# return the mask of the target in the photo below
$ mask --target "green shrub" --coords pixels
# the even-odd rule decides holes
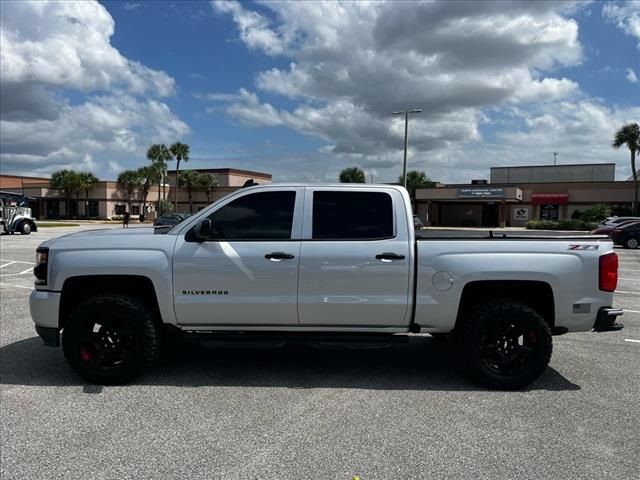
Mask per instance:
[[[585,222],[599,222],[605,219],[609,216],[609,211],[607,206],[603,204],[598,204],[591,207],[586,210],[581,214],[580,219]]]
[[[558,221],[552,220],[530,220],[526,226],[527,229],[546,230],[570,230],[574,231],[581,230],[587,231],[596,228],[597,224],[594,222],[586,222],[582,220],[577,220],[562,220]]]

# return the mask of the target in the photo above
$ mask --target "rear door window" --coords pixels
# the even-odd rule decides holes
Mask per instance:
[[[389,194],[382,192],[315,191],[313,195],[313,215],[312,238],[317,239],[352,240],[379,239],[390,238],[394,237],[394,224],[392,199]]]

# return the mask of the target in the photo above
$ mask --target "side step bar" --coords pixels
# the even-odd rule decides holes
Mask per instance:
[[[599,309],[594,326],[594,331],[597,332],[618,331],[624,328],[624,325],[616,322],[616,318],[624,314],[624,310],[619,308],[607,307],[603,307]]]

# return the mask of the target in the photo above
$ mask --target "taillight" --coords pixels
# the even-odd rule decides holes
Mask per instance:
[[[616,290],[618,277],[618,255],[614,252],[604,255],[599,258],[599,289],[603,291],[612,292]]]

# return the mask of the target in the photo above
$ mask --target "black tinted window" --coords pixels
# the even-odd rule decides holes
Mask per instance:
[[[264,239],[289,239],[291,235],[295,198],[295,192],[287,191],[249,194],[231,202],[209,216],[215,229],[219,232],[218,236],[227,239],[247,240]]]
[[[376,192],[313,192],[313,239],[364,239],[387,238],[393,236],[393,220],[392,199],[388,194]]]

